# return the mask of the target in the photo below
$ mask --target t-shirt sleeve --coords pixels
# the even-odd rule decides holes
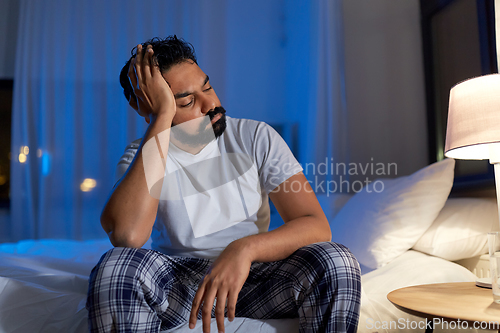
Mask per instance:
[[[269,125],[262,123],[258,132],[257,130],[255,151],[259,172],[260,182],[266,192],[269,193],[286,180],[292,176],[302,171],[303,169],[294,156],[286,143],[280,135]]]
[[[124,153],[120,159],[117,165],[115,173],[115,184],[122,178],[125,173],[132,162],[139,147],[141,140],[142,139],[138,139],[129,144],[126,148]]]

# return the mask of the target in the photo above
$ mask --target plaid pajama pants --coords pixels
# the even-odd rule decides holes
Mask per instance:
[[[299,249],[287,258],[274,262],[252,263],[248,277],[239,295],[236,307],[236,316],[260,319],[299,318],[299,332],[356,332],[360,307],[361,286],[359,265],[350,251],[342,245],[331,242],[322,242],[309,245]],[[179,326],[188,321],[191,309],[191,304],[199,283],[213,261],[196,258],[173,257],[151,250],[128,248],[115,248],[105,253],[90,275],[87,308],[89,312],[89,327],[91,332],[154,332]],[[215,306],[212,310],[213,318]],[[199,312],[198,319],[202,318]]]

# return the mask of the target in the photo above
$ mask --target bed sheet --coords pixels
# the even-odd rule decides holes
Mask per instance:
[[[102,255],[112,246],[107,239],[81,242],[64,240],[23,241],[13,244],[0,244],[0,332],[11,333],[44,332],[68,332],[83,333],[88,331],[87,320],[87,312],[85,306],[89,274]],[[260,320],[245,318],[235,318],[234,322],[225,321],[227,333],[293,333],[298,332],[298,319]],[[185,333],[202,333],[202,324],[199,320],[194,330],[190,330],[187,325],[163,332]],[[212,318],[211,331],[217,332],[216,321]]]
[[[13,244],[0,244],[0,332],[18,333],[35,332],[87,332],[87,313],[85,305],[88,282],[88,275],[103,253],[112,247],[107,239],[91,241],[46,240],[36,241],[24,241]],[[362,302],[358,332],[363,333],[379,332],[422,332],[422,329],[409,330],[379,328],[383,323],[402,319],[419,322],[423,319],[406,314],[395,307],[387,300],[387,294],[396,288],[426,283],[475,281],[475,275],[460,265],[415,251],[410,250],[387,265],[362,276]],[[245,318],[237,318],[232,322],[226,321],[226,332],[231,333],[259,332],[264,333],[291,333],[298,332],[298,319],[268,320],[257,320]],[[187,325],[168,331],[173,333],[203,332],[199,320],[196,329],[190,330]],[[211,331],[216,332],[216,321],[212,319]],[[438,327],[434,332],[448,332]],[[476,332],[473,330],[461,330],[461,332]]]

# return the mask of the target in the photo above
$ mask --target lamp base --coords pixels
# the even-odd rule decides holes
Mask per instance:
[[[500,192],[500,162],[496,162],[498,163],[491,163],[494,165],[495,181],[496,192],[497,204],[499,214],[499,218],[500,216],[500,196],[499,198]],[[500,225],[500,218],[499,219],[499,227]]]

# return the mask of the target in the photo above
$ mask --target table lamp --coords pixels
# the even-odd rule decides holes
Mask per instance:
[[[445,156],[451,158],[477,160],[488,159],[494,166],[497,200],[497,205],[500,213],[499,195],[500,191],[500,74],[491,74],[470,79],[457,84],[451,89],[450,94],[445,149]],[[498,249],[500,242],[499,233],[488,233],[488,240],[493,290],[493,297],[496,302],[500,302],[500,287],[498,281],[500,265],[500,253]]]
[[[479,160],[488,159],[494,166],[496,185],[497,199],[500,191],[500,74],[491,74],[470,79],[457,84],[451,89],[450,94],[445,149],[445,156],[451,158],[458,159]]]

